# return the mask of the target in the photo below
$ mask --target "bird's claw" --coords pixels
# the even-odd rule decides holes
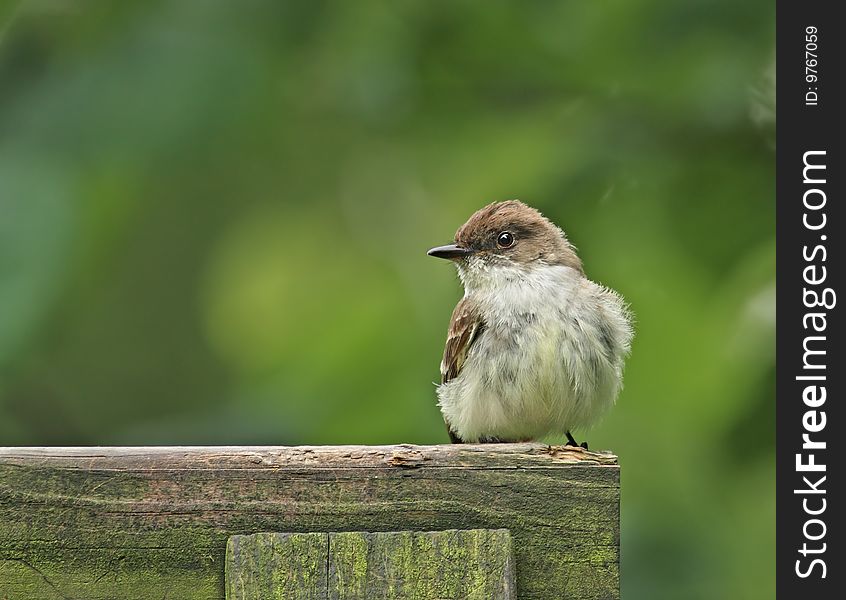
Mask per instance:
[[[568,440],[566,446],[570,446],[584,449],[585,450],[589,450],[587,441],[580,443],[576,442],[576,441],[572,435],[568,430],[566,434]]]

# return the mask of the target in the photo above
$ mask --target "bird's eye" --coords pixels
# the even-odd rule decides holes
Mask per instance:
[[[497,245],[501,248],[510,248],[515,242],[514,236],[509,232],[503,232],[498,235],[497,241]]]

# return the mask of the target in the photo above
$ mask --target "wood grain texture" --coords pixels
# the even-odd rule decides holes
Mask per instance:
[[[513,540],[519,598],[529,600],[619,598],[619,471],[615,456],[538,444],[495,445],[344,447],[0,448],[0,598],[12,600],[165,598],[223,600],[226,541],[232,535],[271,531],[305,532],[476,529],[509,529]]]
[[[260,533],[252,535],[237,535],[229,538],[226,550],[225,579],[227,600],[328,600],[329,543],[328,534],[322,533]]]
[[[411,600],[416,599],[515,600],[515,587],[511,537],[507,530],[474,529],[431,532],[401,532],[379,533],[359,532],[333,533],[329,535],[329,600]]]
[[[429,532],[349,532],[314,534],[268,533],[231,537],[227,545],[226,564],[226,600],[411,600],[415,599],[512,600],[516,597],[511,537],[507,530],[476,529]]]

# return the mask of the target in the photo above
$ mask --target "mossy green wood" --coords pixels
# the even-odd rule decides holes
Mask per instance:
[[[263,533],[229,538],[226,555],[226,599],[231,600],[423,600],[429,599],[496,600],[513,600],[515,596],[514,570],[511,538],[507,530],[474,529],[431,532],[346,532],[322,534]]]
[[[0,598],[13,600],[167,598],[214,600],[224,599],[224,562],[227,539],[232,535],[271,531],[295,532],[508,529],[513,539],[518,598],[530,600],[619,598],[619,468],[613,455],[534,444],[470,446],[146,448],[0,448]]]
[[[253,535],[230,537],[227,544],[225,574],[226,600],[325,600],[329,597],[327,588],[329,556],[328,533],[261,533]]]
[[[436,532],[403,532],[375,533],[357,532],[335,533],[329,535],[329,600],[423,600],[430,599],[493,600],[511,600],[515,599],[514,569],[511,537],[507,530],[476,529],[472,530],[451,530]]]

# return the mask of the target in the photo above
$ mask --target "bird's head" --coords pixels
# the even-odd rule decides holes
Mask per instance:
[[[517,200],[491,203],[477,211],[456,232],[454,243],[430,249],[428,255],[454,261],[466,286],[469,280],[481,283],[502,277],[505,272],[513,278],[526,271],[544,266],[557,265],[569,267],[580,273],[582,269],[581,261],[562,230],[555,225],[535,209]]]

